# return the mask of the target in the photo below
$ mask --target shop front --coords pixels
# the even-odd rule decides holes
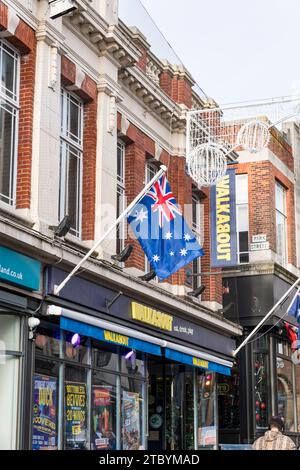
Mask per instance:
[[[53,268],[48,268],[46,282],[46,310],[36,334],[34,363],[30,447],[37,450],[48,449],[63,449],[132,450],[136,449],[167,450],[197,449],[204,447],[215,448],[218,444],[216,380],[218,374],[230,375],[232,364],[230,353],[234,348],[234,342],[230,335],[225,335],[184,318],[145,303],[137,299],[84,279],[74,278],[63,291],[60,298],[52,296],[54,285],[59,283],[65,273]]]
[[[27,344],[26,337],[28,329],[27,316],[30,312],[31,292],[40,290],[41,268],[40,262],[13,250],[0,245],[0,385],[0,410],[1,422],[6,424],[0,427],[0,449],[15,449],[21,446],[22,436],[20,418],[24,404],[23,382],[22,378],[25,372]]]

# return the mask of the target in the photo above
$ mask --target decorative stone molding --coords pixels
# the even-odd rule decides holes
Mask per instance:
[[[64,24],[74,29],[86,38],[98,51],[99,56],[106,55],[112,56],[118,63],[119,68],[133,65],[138,61],[140,54],[138,50],[126,36],[118,25],[109,25],[91,6],[87,0],[75,0],[76,10],[69,15],[63,18]]]
[[[160,76],[162,72],[162,70],[157,61],[153,60],[152,58],[148,56],[147,59],[146,74],[158,87],[160,84]]]
[[[128,69],[123,69],[119,71],[119,79],[123,86],[129,89],[135,96],[141,100],[148,111],[156,114],[161,119],[167,122],[167,124],[172,126],[172,130],[176,130],[185,129],[186,123],[186,114],[184,109],[175,103],[158,87],[153,87],[153,83],[141,70],[136,67]]]

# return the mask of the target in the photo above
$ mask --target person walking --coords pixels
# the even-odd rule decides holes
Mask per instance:
[[[254,441],[252,448],[254,450],[296,450],[296,446],[292,439],[287,436],[283,434],[284,430],[284,424],[282,419],[278,416],[272,416],[269,422],[269,430],[261,437]]]

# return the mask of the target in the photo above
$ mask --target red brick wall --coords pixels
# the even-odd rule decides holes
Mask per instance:
[[[176,76],[172,78],[171,91],[171,97],[175,102],[179,104],[183,104],[190,108],[192,107],[192,89],[190,84],[187,80],[186,78],[179,78]]]
[[[97,100],[95,96],[95,99],[89,102],[84,105],[84,118],[83,141],[83,180],[82,203],[82,240],[94,240],[95,228],[96,178],[96,158],[97,136]]]
[[[294,185],[269,161],[262,161],[264,162],[247,163],[236,165],[237,174],[248,174],[249,193],[249,237],[251,242],[252,235],[261,234],[266,234],[272,250],[276,253],[276,223],[275,200],[275,183],[276,179],[287,189],[287,227],[288,249],[288,262],[295,265],[296,261],[295,219]]]
[[[33,121],[34,94],[35,82],[36,50],[36,46],[27,54],[21,57],[20,78],[20,100],[19,123],[18,148],[17,179],[17,193],[16,202],[17,208],[30,208],[31,188],[32,145]]]
[[[160,87],[171,99],[172,97],[172,78],[171,73],[167,71],[163,71],[160,76]]]
[[[280,133],[274,128],[272,128],[271,133],[271,137],[270,142],[268,148],[293,172],[294,170],[294,160],[291,146],[287,143]]]

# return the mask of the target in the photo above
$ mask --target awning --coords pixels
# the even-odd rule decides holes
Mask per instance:
[[[133,349],[155,355],[162,356],[161,346],[137,338],[131,337],[122,333],[112,330],[110,325],[110,329],[104,329],[92,325],[67,318],[62,316],[60,320],[60,325],[61,329],[85,336],[91,337],[100,341],[125,347],[131,349]],[[130,332],[132,336],[132,331],[130,331]]]
[[[162,356],[162,348],[164,348],[166,357],[175,361],[212,371],[220,373],[224,375],[230,375],[233,362],[219,357],[212,354],[158,338],[127,327],[89,315],[56,306],[48,306],[48,315],[59,315],[61,328],[64,330],[90,337],[108,343],[113,344],[159,356]]]
[[[185,353],[166,348],[165,351],[165,357],[181,363],[203,369],[208,371],[215,372],[225,375],[231,375],[231,367],[224,366],[215,362],[207,361],[206,359],[186,354]],[[202,354],[198,352],[200,355]]]

